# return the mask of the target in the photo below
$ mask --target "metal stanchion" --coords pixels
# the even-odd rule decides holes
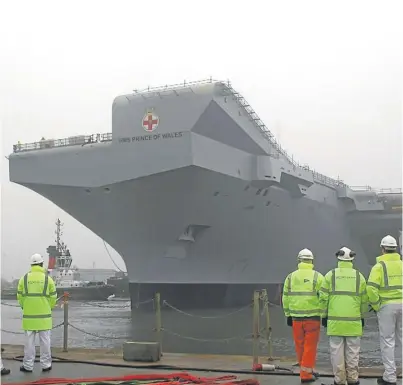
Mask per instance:
[[[260,314],[259,307],[259,291],[254,291],[253,300],[253,367],[254,367],[258,364],[259,358],[259,329],[260,331],[259,324],[259,318]]]
[[[157,341],[160,345],[160,352],[162,356],[162,323],[161,308],[160,297],[160,293],[156,293],[155,296],[155,301],[156,321],[156,325]]]
[[[267,342],[268,350],[268,359],[269,361],[273,361],[272,339],[272,329],[270,320],[269,305],[267,290],[263,288],[262,292],[263,308],[265,319],[265,338]]]
[[[64,317],[64,321],[63,344],[63,352],[67,352],[68,350],[68,300],[69,294],[68,292],[64,292],[63,297],[63,303]]]

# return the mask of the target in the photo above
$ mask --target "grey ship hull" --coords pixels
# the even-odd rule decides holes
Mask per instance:
[[[356,266],[366,275],[378,252],[378,246],[366,249],[365,237],[379,240],[386,232],[396,236],[401,226],[401,212],[391,211],[385,214],[385,205],[372,190],[356,192],[341,182],[332,180],[293,163],[276,142],[242,97],[229,87],[220,82],[207,85],[167,89],[115,98],[113,109],[113,136],[100,136],[98,142],[79,146],[66,142],[43,150],[23,151],[33,148],[18,148],[10,157],[10,178],[52,201],[110,244],[125,259],[133,304],[149,299],[158,290],[163,299],[177,307],[185,308],[192,307],[237,306],[250,302],[254,288],[269,287],[272,300],[279,301],[279,286],[285,277],[297,265],[296,256],[300,249],[308,247],[316,254],[315,267],[324,273],[336,265],[334,252],[344,244],[357,251]],[[154,132],[146,133],[142,126],[143,118],[150,107],[160,123]],[[375,225],[366,232],[359,217],[363,213],[374,215]],[[401,206],[401,194],[396,197]]]

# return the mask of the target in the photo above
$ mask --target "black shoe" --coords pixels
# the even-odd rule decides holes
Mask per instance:
[[[1,375],[4,376],[2,375],[7,375],[11,373],[10,369],[3,368],[1,371]]]
[[[347,385],[359,385],[360,383],[360,381],[356,381],[358,382],[347,382]]]
[[[32,370],[30,370],[26,369],[23,365],[20,367],[20,371],[23,372],[28,373],[32,373]]]
[[[385,381],[382,377],[377,379],[377,384],[380,385],[396,385],[396,382],[389,382]]]
[[[312,372],[312,374],[317,380],[320,376],[321,375],[317,372]]]
[[[42,368],[42,372],[48,372],[52,370],[52,366],[51,366],[47,368]]]

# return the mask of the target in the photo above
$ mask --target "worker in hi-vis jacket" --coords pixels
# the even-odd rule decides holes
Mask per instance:
[[[393,385],[397,382],[395,356],[395,348],[398,344],[400,352],[402,348],[402,271],[403,267],[401,257],[397,251],[397,243],[394,237],[387,235],[382,239],[380,244],[382,255],[376,258],[376,263],[373,267],[370,274],[367,285],[368,296],[370,305],[377,314],[380,338],[380,344],[382,359],[384,367],[384,372],[382,377],[378,379],[378,384],[383,385]]]
[[[343,385],[347,382],[348,385],[359,385],[359,357],[361,340],[364,324],[364,316],[368,309],[368,300],[366,290],[366,282],[364,276],[357,270],[353,266],[353,261],[356,253],[345,246],[335,253],[338,260],[338,266],[330,271],[325,275],[320,293],[320,305],[323,310],[322,321],[322,325],[327,328],[327,334],[329,337],[330,353],[335,385]]]
[[[17,299],[23,311],[23,320],[22,325],[25,332],[25,342],[23,363],[20,369],[23,372],[33,372],[35,357],[35,338],[38,333],[40,344],[40,362],[42,367],[42,371],[46,372],[52,370],[51,347],[50,335],[52,327],[52,308],[56,305],[57,299],[57,294],[55,284],[53,280],[47,273],[43,266],[44,260],[40,254],[34,254],[31,258],[31,270],[19,280],[17,292]]]
[[[320,324],[321,314],[318,297],[323,278],[322,274],[314,270],[313,262],[314,258],[313,253],[307,249],[302,249],[298,255],[298,269],[288,275],[285,280],[282,299],[284,313],[287,318],[287,324],[293,328],[293,334],[295,347],[298,361],[300,368],[300,375],[301,383],[307,383],[314,382],[318,376],[314,369],[316,361],[317,350],[320,334]]]

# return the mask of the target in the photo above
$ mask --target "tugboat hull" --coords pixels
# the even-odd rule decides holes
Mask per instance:
[[[65,292],[69,293],[69,300],[78,301],[106,301],[109,296],[115,293],[115,288],[111,285],[107,285],[98,287],[97,286],[91,287],[75,287],[57,288],[57,294],[58,298],[63,296]],[[17,289],[12,290],[8,289],[1,292],[1,300],[17,300]]]
[[[64,292],[69,292],[69,300],[78,301],[106,301],[108,297],[114,293],[114,286],[109,286],[95,287],[97,286],[91,287],[77,287],[57,288],[57,293],[58,297],[63,296]]]

